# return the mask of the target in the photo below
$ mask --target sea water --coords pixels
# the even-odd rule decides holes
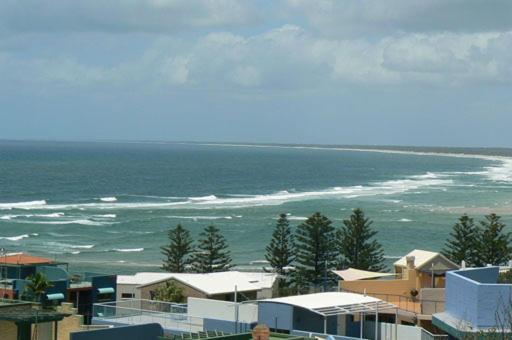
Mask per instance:
[[[158,270],[162,259],[160,249],[167,241],[167,230],[179,223],[189,229],[195,239],[204,227],[214,223],[228,240],[234,261],[239,269],[260,269],[264,264],[264,250],[269,240],[278,215],[285,212],[294,228],[315,212],[319,211],[329,217],[339,228],[354,208],[362,208],[371,219],[388,258],[393,260],[415,248],[437,251],[441,249],[453,225],[461,214],[467,213],[479,220],[492,211],[501,214],[506,223],[512,224],[512,160],[504,156],[476,155],[461,155],[465,150],[456,150],[457,154],[444,149],[427,152],[423,150],[393,151],[375,150],[369,151],[327,147],[312,147],[167,143],[20,142],[4,141],[0,143],[0,244],[8,253],[27,252],[70,263],[71,269],[121,273]]]

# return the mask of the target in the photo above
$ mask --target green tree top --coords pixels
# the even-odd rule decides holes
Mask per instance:
[[[233,266],[227,242],[223,235],[221,234],[219,229],[212,225],[206,227],[204,231],[200,233],[200,239],[198,242],[197,248],[193,258],[193,265],[194,271],[202,273],[219,272],[228,270]]]
[[[189,231],[184,228],[180,223],[175,228],[168,231],[169,244],[165,246],[161,247],[161,252],[165,257],[163,261],[162,269],[168,272],[181,273],[187,271],[187,265],[191,264],[191,259],[190,255],[192,250],[192,244],[193,242]]]
[[[33,275],[28,276],[27,279],[29,281],[25,287],[25,291],[26,291],[33,301],[40,302],[42,297],[46,292],[49,288],[53,287],[53,285],[43,273],[38,272]]]
[[[290,264],[294,261],[293,236],[286,214],[280,214],[279,218],[274,229],[270,243],[266,248],[266,253],[265,258],[275,270],[278,274],[282,275],[286,274],[284,268],[291,265]]]
[[[500,221],[501,217],[493,213],[489,215],[485,216],[485,220],[481,222],[481,236],[479,249],[479,263],[476,265],[484,265],[488,264],[499,265],[504,263],[511,259],[510,232],[504,232],[505,225]]]
[[[340,263],[341,267],[346,268],[350,267],[363,270],[376,271],[382,271],[384,267],[383,248],[374,238],[377,232],[371,228],[373,222],[369,219],[365,217],[364,212],[360,209],[354,209],[349,219],[343,221],[343,226],[337,232],[337,241],[341,255],[341,259]]]
[[[454,224],[452,232],[450,234],[450,238],[446,241],[444,249],[442,250],[442,254],[455,263],[460,264],[464,260],[467,265],[471,266],[479,264],[478,253],[479,242],[480,234],[478,228],[474,223],[474,220],[465,214],[459,218],[458,222]]]
[[[185,298],[183,294],[183,290],[180,286],[179,288],[174,281],[168,281],[163,285],[158,287],[155,291],[153,299],[160,301],[173,302],[180,303],[185,302]]]
[[[297,227],[295,235],[296,247],[296,279],[297,284],[303,285],[307,282],[317,285],[323,282],[325,274],[332,268],[335,267],[336,262],[335,239],[335,230],[332,225],[332,221],[318,212],[317,212]],[[297,287],[301,290],[305,287]]]

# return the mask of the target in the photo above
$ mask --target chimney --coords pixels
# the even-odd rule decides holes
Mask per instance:
[[[406,256],[406,259],[407,269],[414,269],[415,267],[415,256]]]
[[[269,340],[270,336],[270,331],[268,327],[266,325],[262,324],[258,324],[252,331],[252,338],[255,340]]]

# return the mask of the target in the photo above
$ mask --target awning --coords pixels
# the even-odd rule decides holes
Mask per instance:
[[[56,300],[64,300],[64,295],[61,293],[56,293],[52,294],[46,294],[47,300],[51,301]]]
[[[97,289],[99,294],[111,294],[115,293],[115,292],[114,288],[110,287],[106,287],[104,288],[99,288]]]
[[[396,274],[366,271],[352,268],[347,268],[349,269],[338,271],[332,271],[332,272],[346,281],[353,281],[378,278],[390,276],[394,276]]]

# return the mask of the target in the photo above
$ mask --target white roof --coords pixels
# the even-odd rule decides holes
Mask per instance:
[[[384,273],[368,271],[361,270],[352,268],[347,268],[349,269],[339,271],[333,270],[332,272],[346,281],[352,281],[368,279],[384,277],[389,276],[394,276],[394,274],[388,273]]]
[[[172,278],[197,290],[201,291],[207,295],[212,295],[235,292],[235,285],[239,292],[259,290],[272,287],[277,277],[276,273],[248,272],[228,271],[226,272],[204,273],[205,274],[191,273],[138,273],[130,277],[124,276],[118,276],[118,283],[125,284],[134,284],[140,287],[168,280]]]
[[[171,273],[157,272],[141,272],[134,275],[117,275],[117,284],[137,285],[135,286],[144,285],[150,283],[167,279],[173,276]]]
[[[270,299],[262,300],[258,302],[267,302],[287,304],[306,309],[325,316],[329,315],[348,314],[359,312],[375,311],[377,307],[381,310],[396,308],[395,306],[375,297],[360,294],[343,292],[326,292],[320,293],[292,296]]]
[[[419,269],[420,268],[427,264],[431,261],[438,256],[442,256],[444,258],[442,254],[435,252],[428,251],[415,249],[395,262],[394,265],[401,267],[407,267],[406,257],[410,256],[414,256],[415,259],[414,262],[415,267]],[[447,261],[452,262],[447,259],[445,258]]]

